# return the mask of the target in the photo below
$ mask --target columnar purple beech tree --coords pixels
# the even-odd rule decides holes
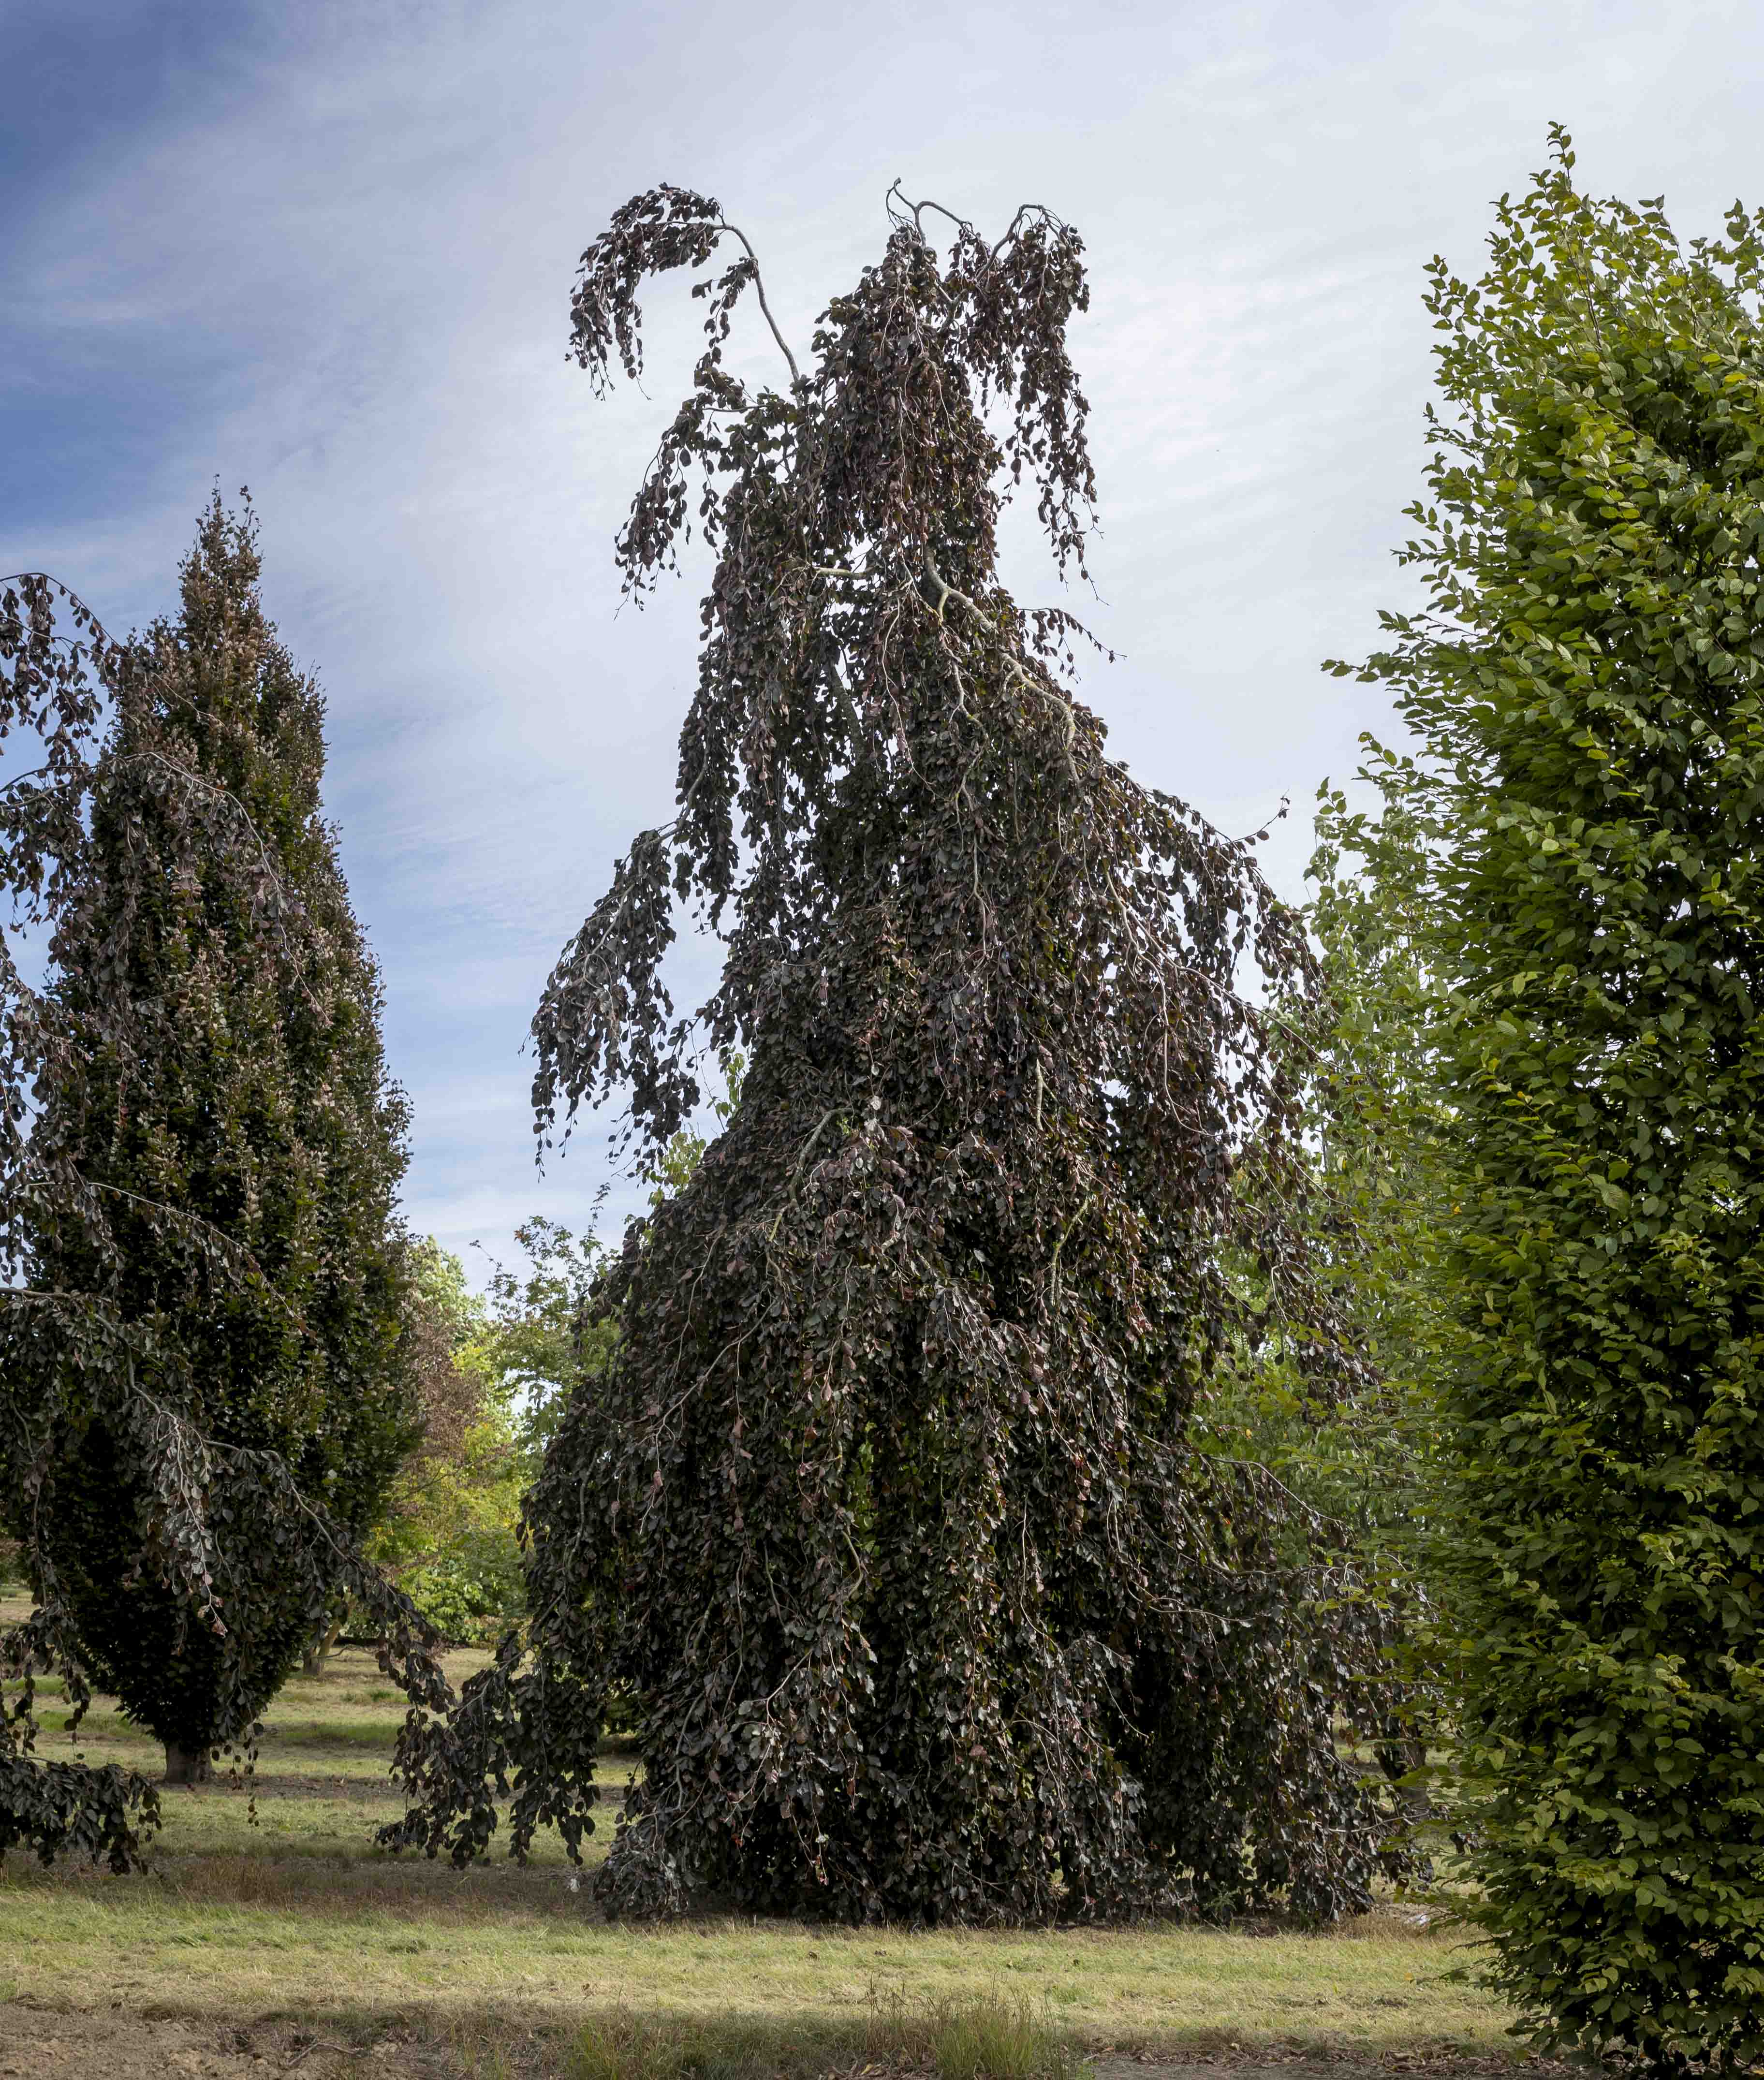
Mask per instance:
[[[403,1379],[407,1296],[389,1196],[402,1165],[401,1102],[383,1077],[373,982],[317,807],[321,709],[258,607],[253,534],[215,505],[184,569],[183,614],[124,644],[111,640],[79,602],[40,573],[0,585],[0,722],[14,757],[0,798],[10,915],[0,950],[0,1522],[20,1541],[36,1608],[1,1638],[0,1848],[89,1853],[126,1868],[156,1814],[145,1781],[36,1753],[32,1675],[57,1667],[78,1713],[97,1675],[166,1741],[173,1768],[200,1772],[212,1745],[249,1746],[254,1718],[334,1594],[362,1598],[386,1630],[385,1663],[426,1707],[450,1696],[416,1613],[361,1558],[355,1542],[411,1436]],[[26,960],[47,951],[48,981],[33,983]]]
[[[1067,323],[1088,301],[1078,237],[1044,208],[1024,208],[998,239],[896,192],[883,256],[829,307],[800,366],[771,317],[751,249],[712,199],[666,187],[626,203],[585,254],[573,303],[574,353],[598,388],[640,371],[639,286],[735,245],[733,262],[698,283],[708,342],[617,543],[627,589],[640,594],[671,565],[694,513],[716,557],[671,822],[639,836],[550,979],[535,1022],[540,1134],[620,1092],[648,1160],[694,1112],[704,1055],[746,1055],[738,1107],[683,1189],[634,1227],[600,1297],[623,1331],[608,1372],[573,1398],[527,1504],[531,1630],[468,1688],[450,1725],[408,1737],[401,1759],[422,1799],[392,1839],[473,1856],[497,1825],[488,1785],[514,1776],[513,1848],[554,1821],[573,1847],[592,1823],[594,1750],[611,1689],[636,1698],[643,1764],[598,1885],[616,1910],[666,1912],[691,1894],[851,1918],[1037,1918],[1274,1901],[1327,1916],[1366,1899],[1381,1816],[1336,1749],[1335,1715],[1374,1703],[1354,1685],[1378,1629],[1331,1531],[1206,1428],[1222,1373],[1279,1352],[1321,1403],[1353,1366],[1296,1220],[1296,1090],[1261,1004],[1311,988],[1304,941],[1245,849],[1106,755],[1103,725],[1072,691],[1079,626],[1064,609],[1019,607],[999,581],[997,527],[1007,497],[1027,486],[1060,573],[1083,573],[1094,480]],[[721,983],[695,1016],[677,1016],[662,973],[682,903],[726,947]],[[784,353],[785,380],[755,389],[724,366],[732,317],[750,289]]]
[[[65,1152],[109,1210],[128,1314],[153,1321],[187,1378],[183,1408],[216,1442],[274,1453],[355,1538],[369,1529],[422,1430],[414,1359],[418,1297],[395,1200],[406,1163],[407,1101],[387,1074],[379,1027],[379,977],[355,916],[319,797],[325,757],[323,695],[279,643],[262,608],[255,522],[228,514],[216,496],[181,571],[181,607],[130,646],[134,697],[116,718],[95,774],[78,902],[57,929],[51,993],[77,1044],[57,1076],[40,1079],[34,1141]],[[65,1425],[42,1498],[46,1542],[90,1665],[129,1714],[166,1743],[169,1780],[200,1780],[216,1746],[238,1738],[274,1695],[313,1633],[306,1583],[282,1562],[274,1503],[221,1472],[226,1524],[216,1549],[234,1587],[224,1633],[196,1624],[181,1587],[141,1567],[135,1468],[110,1425],[82,1418]],[[237,808],[285,904],[272,929],[239,896],[215,847],[193,841],[156,779],[169,765]],[[90,1284],[99,1262],[82,1224],[61,1215],[32,1224],[33,1282],[64,1289]],[[182,1225],[192,1216],[251,1256],[250,1287],[220,1290],[194,1269]],[[119,995],[130,1005],[131,1046],[113,1045],[106,1013]],[[53,1365],[35,1374],[40,1395],[52,1400]],[[33,1373],[21,1352],[19,1392]]]

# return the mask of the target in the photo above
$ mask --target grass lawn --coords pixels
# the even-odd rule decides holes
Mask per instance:
[[[321,1679],[290,1682],[270,1711],[254,1783],[167,1791],[150,1873],[119,1879],[83,1867],[44,1872],[15,1857],[0,1867],[0,2000],[24,2011],[164,2023],[220,2044],[268,2028],[308,2077],[376,2042],[447,2047],[447,2071],[532,2069],[665,2080],[668,2071],[800,2070],[810,2065],[942,2061],[924,2027],[981,2002],[1002,2012],[1032,2010],[1044,2031],[1102,2058],[1153,2055],[1174,2061],[1323,2058],[1394,2065],[1428,2054],[1495,2064],[1512,2056],[1503,2010],[1447,1975],[1468,1955],[1441,1916],[1392,1903],[1329,1934],[1156,1926],[1110,1931],[881,1932],[710,1917],[657,1928],[607,1924],[569,1884],[569,1865],[553,1840],[523,1870],[502,1860],[466,1871],[374,1850],[373,1829],[401,1805],[385,1768],[402,1703],[365,1653],[340,1650]],[[80,1732],[79,1752],[158,1772],[159,1754],[102,1700]],[[674,2046],[667,2056],[616,2048],[647,2021]],[[113,2042],[90,2069],[122,2080],[133,2070]],[[376,2056],[362,2071],[428,2070],[412,2049],[400,2066]],[[178,2072],[183,2053],[150,2058],[141,2071]],[[242,2070],[275,2070],[261,2053],[238,2052]],[[607,1756],[608,1780],[624,1781],[629,1765]],[[452,1669],[456,1682],[475,1663],[461,1654]],[[40,1752],[68,1752],[52,1735]]]

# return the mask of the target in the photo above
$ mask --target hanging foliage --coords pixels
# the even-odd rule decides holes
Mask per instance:
[[[824,315],[804,369],[777,332],[748,242],[708,198],[664,187],[628,203],[585,254],[573,304],[574,353],[598,387],[640,369],[640,284],[735,243],[733,263],[700,281],[708,346],[617,543],[627,589],[640,595],[697,523],[716,556],[672,822],[640,835],[552,976],[535,1021],[538,1126],[547,1140],[580,1105],[626,1094],[641,1164],[653,1164],[699,1105],[704,1055],[746,1058],[735,1113],[681,1189],[632,1227],[598,1302],[622,1332],[606,1373],[571,1397],[527,1507],[530,1628],[401,1758],[422,1800],[390,1839],[475,1856],[497,1824],[485,1787],[514,1778],[513,1848],[554,1821],[573,1849],[593,1822],[593,1756],[609,1692],[637,1700],[643,1765],[598,1885],[615,1910],[666,1912],[705,1892],[754,1908],[959,1921],[1279,1902],[1324,1916],[1365,1902],[1380,1812],[1335,1746],[1336,1714],[1373,1709],[1363,1675],[1380,1626],[1330,1527],[1206,1426],[1217,1382],[1279,1345],[1307,1396],[1325,1403],[1354,1368],[1285,1193],[1303,1190],[1293,1081],[1245,973],[1301,994],[1313,980],[1302,933],[1239,844],[1107,756],[1103,725],[1072,690],[1081,627],[1063,607],[1021,608],[999,581],[997,527],[1007,497],[1027,485],[1060,573],[1082,576],[1094,493],[1086,413],[1065,333],[1088,298],[1077,236],[1044,208],[1023,208],[999,239],[896,193],[884,255]],[[721,983],[695,1016],[677,1015],[663,974],[680,901],[724,941]],[[724,366],[732,315],[750,289],[786,354],[788,383],[755,389]],[[939,215],[955,228],[945,255],[924,229]]]

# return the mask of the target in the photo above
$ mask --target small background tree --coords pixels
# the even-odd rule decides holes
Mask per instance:
[[[1420,756],[1377,769],[1393,811],[1430,828],[1421,943],[1443,992],[1428,1027],[1449,1189],[1426,1201],[1444,1214],[1439,1385],[1455,1466],[1453,1579],[1465,1786],[1476,1823],[1493,1978],[1543,2043],[1630,2051],[1667,2069],[1745,2067],[1764,2054],[1764,1586],[1758,1527],[1764,1471],[1764,220],[1734,209],[1725,239],[1680,243],[1657,203],[1594,203],[1575,189],[1569,140],[1556,131],[1552,165],[1521,200],[1501,203],[1487,271],[1474,283],[1432,269],[1443,414],[1429,416],[1435,455],[1406,557],[1431,588],[1428,611],[1388,622],[1394,643],[1366,674],[1394,686]]]
[[[200,1776],[215,1745],[242,1742],[340,1587],[355,1587],[399,1632],[394,1654],[422,1696],[446,1695],[402,1606],[364,1568],[357,1550],[414,1436],[409,1266],[393,1202],[404,1164],[405,1102],[385,1076],[378,1030],[378,988],[319,810],[323,706],[262,615],[254,532],[215,501],[184,568],[180,616],[95,655],[112,702],[102,756],[87,763],[78,742],[103,715],[41,619],[49,596],[27,591],[9,635],[15,696],[61,759],[11,798],[41,865],[20,879],[51,929],[52,983],[42,997],[15,981],[14,1092],[30,1073],[39,1110],[14,1147],[8,1232],[29,1292],[7,1297],[8,1515],[23,1537],[39,1612],[11,1644],[15,1667],[54,1655],[78,1694],[94,1675],[166,1742],[170,1776]]]
[[[496,1360],[487,1306],[468,1286],[462,1262],[430,1239],[415,1252],[421,1324],[417,1372],[423,1412],[423,1442],[394,1482],[385,1516],[368,1543],[368,1555],[388,1572],[439,1632],[456,1642],[494,1636],[521,1617],[522,1572],[517,1532],[520,1496],[532,1472],[513,1392]]]
[[[1237,1394],[1237,1411],[1255,1450],[1317,1509],[1350,1526],[1368,1593],[1390,1613],[1388,1713],[1373,1752],[1397,1785],[1415,1868],[1427,1868],[1448,1836],[1432,1797],[1430,1757],[1450,1741],[1456,1720],[1439,1650],[1455,1524],[1444,1499],[1449,1483],[1436,1386],[1447,1309],[1439,1274],[1441,1233],[1451,1214],[1451,1171],[1441,1144],[1445,1118],[1430,1032],[1439,987],[1430,960],[1432,856],[1439,837],[1400,769],[1390,769],[1382,813],[1357,807],[1328,782],[1318,790],[1305,919],[1318,951],[1325,988],[1291,1010],[1285,1039],[1305,1092],[1305,1148],[1316,1178],[1305,1204],[1317,1226],[1312,1243],[1367,1362],[1349,1390],[1323,1411],[1308,1407],[1277,1367],[1262,1367]]]
[[[618,546],[633,592],[670,565],[692,507],[716,552],[697,690],[681,736],[677,818],[640,837],[552,978],[536,1022],[540,1128],[580,1101],[628,1093],[647,1171],[693,1115],[699,1048],[747,1058],[737,1109],[687,1179],[633,1228],[599,1301],[620,1335],[603,1377],[569,1397],[528,1505],[530,1637],[508,1641],[447,1727],[413,1735],[402,1756],[426,1802],[391,1839],[477,1855],[496,1821],[484,1784],[517,1772],[512,1847],[556,1819],[573,1848],[592,1821],[594,1746],[615,1691],[637,1700],[644,1766],[599,1884],[620,1910],[666,1911],[700,1889],[754,1907],[960,1920],[1276,1902],[1325,1915],[1366,1901],[1383,1818],[1334,1743],[1338,1713],[1374,1713],[1356,1684],[1380,1629],[1333,1529],[1254,1460],[1205,1433],[1225,1373],[1261,1362],[1275,1328],[1300,1393],[1325,1403],[1354,1368],[1289,1199],[1311,1176],[1294,1151],[1296,1089],[1264,1012],[1237,989],[1243,964],[1303,994],[1311,972],[1301,927],[1262,883],[1250,852],[1105,756],[1103,727],[1067,683],[1078,627],[1063,609],[1020,609],[998,581],[996,525],[1011,486],[1028,480],[1059,568],[1082,570],[1093,480],[1066,324],[1087,299],[1077,236],[1044,210],[1023,209],[996,242],[956,220],[947,258],[897,195],[884,253],[825,314],[809,363],[775,390],[738,382],[722,359],[733,309],[760,279],[750,249],[712,200],[671,187],[634,199],[586,254],[573,305],[575,350],[596,382],[639,368],[637,287],[734,241],[733,264],[701,281],[708,346]],[[679,897],[724,937],[724,980],[697,1020],[676,1020],[662,973]]]
[[[526,1260],[523,1268],[494,1260],[481,1327],[475,1346],[476,1360],[497,1382],[523,1457],[527,1485],[537,1475],[547,1446],[570,1399],[604,1373],[617,1339],[617,1325],[592,1303],[593,1288],[606,1268],[601,1246],[593,1235],[579,1235],[542,1216],[535,1216],[515,1230],[514,1242]],[[677,1168],[687,1175],[703,1146],[682,1135],[673,1151]]]

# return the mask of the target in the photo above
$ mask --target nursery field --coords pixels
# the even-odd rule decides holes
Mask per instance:
[[[120,1879],[86,1868],[44,1872],[14,1858],[0,1868],[0,2074],[578,2074],[586,2080],[908,2070],[972,2076],[1209,2065],[1493,2069],[1513,2057],[1502,2009],[1451,1974],[1471,1953],[1443,1913],[1396,1902],[1325,1935],[1275,1927],[959,1933],[864,1931],[711,1917],[657,1928],[606,1923],[553,1841],[523,1870],[502,1860],[466,1871],[374,1850],[373,1830],[401,1806],[385,1772],[401,1701],[364,1651],[342,1650],[320,1679],[291,1681],[272,1707],[254,1781],[170,1791],[149,1873]],[[158,1754],[101,1700],[79,1734],[86,1758],[158,1769]],[[607,1756],[609,1783],[628,1777],[629,1763]],[[455,1656],[456,1681],[475,1663]]]

